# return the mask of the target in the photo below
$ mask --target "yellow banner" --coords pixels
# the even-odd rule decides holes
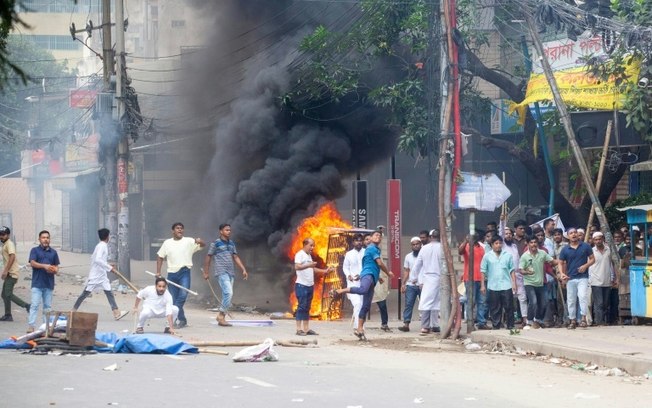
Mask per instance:
[[[619,93],[613,79],[603,83],[597,78],[586,72],[586,67],[578,67],[565,70],[561,70],[554,73],[561,96],[565,103],[576,107],[600,110],[611,110],[621,108],[625,96]],[[528,105],[535,102],[545,100],[552,101],[553,97],[550,87],[543,73],[539,74],[532,73],[528,83],[525,99],[520,103],[512,105],[510,111],[516,110],[520,112]],[[632,62],[627,66],[625,71],[629,82],[637,81],[640,69],[640,63]]]

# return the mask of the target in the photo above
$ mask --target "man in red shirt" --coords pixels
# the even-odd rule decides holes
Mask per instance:
[[[464,269],[463,280],[465,284],[467,295],[473,289],[474,309],[473,313],[467,312],[467,318],[471,318],[475,317],[474,321],[477,325],[477,329],[481,330],[488,329],[487,324],[487,316],[488,310],[486,294],[481,293],[481,283],[484,279],[480,269],[480,265],[485,252],[483,245],[480,241],[480,237],[484,238],[485,234],[481,231],[476,230],[476,232],[473,236],[474,260],[473,271],[473,287],[472,289],[469,280],[469,236],[459,245],[458,250],[459,255],[463,257],[464,263]]]

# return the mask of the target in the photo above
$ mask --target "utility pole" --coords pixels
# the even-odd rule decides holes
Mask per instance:
[[[124,75],[125,52],[124,47],[124,15],[123,0],[115,0],[116,24],[116,50],[117,54],[116,67],[116,93],[118,125],[118,138],[119,136],[117,163],[119,211],[118,214],[118,268],[125,277],[130,278],[129,228],[128,186],[129,174],[128,176],[129,160],[129,147],[127,137],[122,130],[121,123],[125,111],[124,94],[124,84],[125,80]]]
[[[578,165],[583,181],[593,205],[603,233],[610,249],[611,259],[616,270],[620,271],[620,260],[617,249],[614,243],[610,228],[590,173],[576,139],[568,111],[565,103],[562,98],[555,78],[549,62],[545,56],[542,43],[536,26],[532,18],[528,13],[524,13],[528,28],[533,41],[534,46],[540,58],[547,81],[551,89],[554,101],[559,113],[560,117],[568,138],[569,144]]]
[[[103,58],[103,91],[98,100],[100,113],[100,156],[102,160],[104,175],[104,191],[105,197],[103,210],[104,216],[104,226],[112,232],[108,245],[109,261],[114,262],[118,261],[117,240],[118,225],[117,218],[116,187],[116,156],[117,138],[115,125],[112,116],[112,99],[111,78],[114,73],[114,52],[112,48],[111,33],[111,5],[110,0],[102,0],[102,36]]]

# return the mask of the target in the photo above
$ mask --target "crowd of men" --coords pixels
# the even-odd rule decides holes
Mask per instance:
[[[184,237],[184,224],[177,222],[172,225],[172,237],[164,242],[157,254],[157,268],[155,283],[137,292],[133,313],[138,315],[136,333],[144,333],[145,322],[151,318],[166,318],[165,334],[174,334],[174,329],[186,328],[187,324],[184,307],[191,284],[190,273],[193,255],[206,245],[202,238]],[[0,321],[13,321],[11,310],[12,302],[29,312],[27,333],[33,333],[39,324],[37,315],[41,311],[43,323],[51,310],[56,276],[59,272],[60,261],[57,251],[50,246],[50,233],[46,229],[38,233],[39,245],[31,249],[28,262],[32,269],[31,284],[31,300],[28,304],[14,293],[14,288],[19,276],[20,269],[16,255],[15,245],[10,238],[11,230],[4,225],[0,229],[0,242],[2,249],[0,260],[1,277],[3,281],[2,292],[5,312]],[[236,265],[240,268],[244,281],[248,278],[247,270],[238,256],[235,244],[231,239],[231,225],[222,223],[219,227],[219,237],[211,242],[204,261],[203,277],[210,283],[210,271],[222,289],[222,297],[218,298],[219,308],[216,319],[219,326],[232,326],[225,318],[232,301]],[[116,321],[122,319],[129,312],[119,309],[112,292],[108,273],[112,272],[122,276],[109,261],[108,243],[110,239],[110,230],[103,228],[97,231],[99,240],[91,257],[89,274],[82,292],[72,307],[73,312],[77,311],[88,296],[96,289],[103,289]],[[164,261],[167,265],[166,278],[161,272]]]
[[[545,219],[542,224],[530,226],[523,220],[517,220],[512,227],[489,222],[485,231],[479,230],[472,236],[468,236],[457,246],[457,252],[463,261],[462,283],[458,289],[462,295],[462,301],[466,307],[469,298],[473,298],[473,308],[465,307],[466,319],[473,319],[476,329],[533,329],[558,327],[585,328],[591,325],[617,324],[620,280],[603,233],[592,227],[588,234],[582,228],[568,228],[564,230],[557,228],[553,219]],[[427,322],[437,321],[422,300],[439,294],[438,279],[435,287],[427,284],[429,274],[439,276],[445,267],[437,229],[429,232],[430,242],[425,245],[418,236],[411,239],[412,252],[405,256],[401,292],[405,294],[405,306],[401,331],[408,332],[416,299],[420,298],[418,310],[421,316],[421,334],[438,331],[438,326]],[[613,233],[614,243],[623,261],[621,267],[628,267],[631,234],[639,244],[640,232],[636,229],[632,233],[626,227]],[[430,307],[438,313],[438,298],[436,307]],[[643,244],[633,246],[639,251]]]
[[[544,327],[586,328],[591,325],[615,324],[618,320],[619,277],[603,234],[594,227],[587,233],[580,228],[555,229],[555,220],[548,219],[529,227],[524,220],[518,220],[510,227],[489,222],[485,231],[478,230],[458,244],[457,252],[463,261],[460,290],[464,306],[468,306],[467,298],[473,298],[473,307],[465,307],[465,317],[473,320],[477,329],[538,329]],[[138,314],[137,333],[144,333],[143,327],[148,318],[166,318],[165,334],[187,326],[184,306],[189,288],[193,254],[207,245],[202,239],[185,237],[183,223],[172,224],[172,237],[164,242],[158,253],[155,284],[137,292],[133,313]],[[410,332],[415,305],[418,311],[421,335],[440,332],[440,280],[446,264],[438,229],[421,232],[410,240],[411,252],[405,256],[400,291],[406,297],[401,332]],[[377,305],[381,319],[381,330],[390,331],[386,299],[389,291],[389,279],[394,275],[383,263],[380,251],[382,230],[366,234],[356,234],[342,264],[346,287],[332,292],[331,297],[346,294],[353,308],[354,334],[362,340],[366,339],[364,325],[372,303]],[[56,250],[50,247],[50,233],[42,230],[38,235],[39,245],[30,250],[29,264],[32,268],[31,298],[28,304],[13,293],[19,272],[15,246],[11,240],[9,227],[0,227],[2,290],[5,312],[0,321],[13,321],[11,310],[12,302],[28,311],[28,334],[35,329],[39,309],[46,315],[51,308],[55,277],[59,271],[59,258]],[[203,265],[203,276],[207,281],[211,272],[223,291],[216,319],[220,326],[231,326],[226,317],[232,300],[236,266],[242,271],[243,280],[249,275],[238,255],[229,223],[219,225],[219,237],[210,244]],[[303,248],[295,255],[294,266],[297,277],[295,287],[298,305],[295,315],[298,335],[317,335],[309,328],[310,312],[316,274],[328,273],[331,269],[320,269],[312,258],[315,242],[308,236],[303,241]],[[129,312],[119,309],[111,290],[107,273],[118,272],[108,261],[109,229],[99,229],[99,241],[91,258],[91,267],[85,287],[72,308],[75,312],[96,288],[104,291],[115,319],[119,320]],[[613,232],[614,243],[625,268],[631,258],[630,248],[640,255],[644,246],[652,243],[640,243],[640,231],[623,228]],[[167,262],[167,277],[162,277],[163,262]],[[632,236],[636,245],[631,245]]]

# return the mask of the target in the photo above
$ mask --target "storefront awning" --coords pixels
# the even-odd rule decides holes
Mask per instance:
[[[68,191],[73,190],[77,188],[77,178],[83,176],[91,175],[99,172],[100,168],[98,167],[75,172],[64,172],[50,178],[50,182],[54,188],[59,190]]]

